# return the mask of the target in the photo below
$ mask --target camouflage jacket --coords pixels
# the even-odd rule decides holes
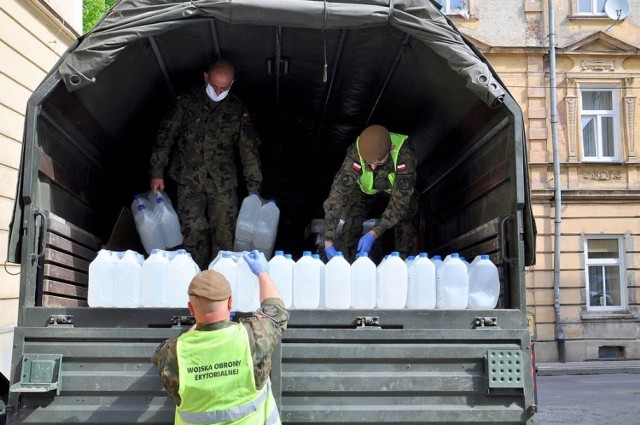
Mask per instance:
[[[254,377],[257,390],[261,389],[265,384],[270,374],[272,366],[271,356],[286,328],[289,314],[281,300],[276,298],[269,298],[263,302],[261,307],[253,317],[239,319],[239,322],[243,324],[247,330],[254,368]],[[158,368],[161,379],[167,392],[178,406],[181,401],[179,390],[179,371],[177,357],[177,336],[163,342],[157,349],[151,360]],[[231,321],[225,320],[217,322],[197,325],[196,329],[200,331],[213,331],[233,325]]]
[[[407,216],[410,212],[416,177],[416,167],[417,163],[413,146],[408,139],[402,146],[398,154],[396,175],[387,206],[381,216],[379,222],[373,229],[379,236],[392,227]],[[358,165],[363,169],[370,166],[360,163],[356,144],[354,143],[348,150],[344,161],[339,170],[336,174],[328,197],[324,203],[325,218],[324,223],[324,240],[333,241],[335,231],[339,221],[343,216],[345,207],[348,203],[352,190],[361,190],[358,183],[361,173],[358,169]],[[384,165],[377,167],[374,171],[374,188],[381,192],[390,188],[391,184],[388,178],[389,173],[394,172],[394,164],[390,156]]]
[[[178,183],[201,187],[208,174],[212,177],[217,190],[222,192],[234,189],[238,185],[234,150],[238,150],[242,164],[248,192],[259,191],[262,181],[262,176],[258,150],[260,140],[252,124],[248,111],[238,98],[230,94],[221,102],[214,102],[207,96],[204,87],[198,87],[179,97],[174,104],[173,108],[160,125],[156,142],[153,146],[150,161],[150,175],[154,178],[163,178],[165,169],[169,164],[168,175]]]

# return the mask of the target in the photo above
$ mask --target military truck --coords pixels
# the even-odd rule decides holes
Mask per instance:
[[[21,263],[19,310],[6,411],[6,424],[130,423],[171,424],[175,405],[166,395],[150,358],[160,342],[186,330],[191,322],[187,309],[153,308],[91,308],[87,306],[88,266],[102,247],[135,248],[126,236],[128,209],[134,193],[149,189],[148,158],[160,121],[178,93],[199,84],[208,65],[221,57],[233,63],[237,70],[233,91],[249,107],[262,142],[260,149],[264,178],[262,194],[276,199],[282,211],[276,248],[299,255],[309,241],[303,236],[309,221],[322,217],[322,202],[348,147],[367,124],[381,124],[412,139],[418,159],[419,212],[416,221],[416,242],[431,255],[458,252],[470,259],[485,252],[500,269],[501,292],[498,308],[490,310],[293,310],[280,348],[274,355],[272,383],[284,424],[357,423],[469,423],[532,424],[536,410],[531,342],[527,328],[524,268],[534,261],[535,226],[531,213],[524,128],[521,110],[484,57],[429,0],[152,1],[122,0],[109,10],[95,28],[70,47],[29,99],[14,216],[10,231],[9,260]]]

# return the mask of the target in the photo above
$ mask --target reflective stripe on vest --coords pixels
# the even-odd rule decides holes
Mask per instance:
[[[397,160],[399,151],[405,141],[407,140],[408,136],[394,133],[390,133],[392,148],[390,152],[390,155],[393,161],[394,171],[388,174],[388,179],[390,183],[390,188],[385,191],[391,194],[391,189],[395,181],[397,166]],[[360,155],[358,145],[356,140],[356,146],[358,149],[358,153],[362,169],[362,173],[358,179],[358,183],[362,191],[368,195],[372,195],[378,193],[378,190],[373,187],[374,183],[374,172],[366,168],[366,163]]]
[[[271,384],[268,380],[263,389],[256,399],[242,405],[233,407],[228,409],[205,412],[191,412],[177,411],[184,422],[195,424],[208,424],[222,422],[234,421],[257,411],[266,400],[271,390]],[[279,414],[277,409],[273,409],[268,419],[265,421],[265,425],[273,425],[279,423]]]

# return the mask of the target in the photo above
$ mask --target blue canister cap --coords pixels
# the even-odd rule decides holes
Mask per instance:
[[[276,250],[275,252],[275,256],[284,256],[284,252],[281,250]]]
[[[442,259],[440,255],[434,255],[433,259],[436,260],[440,260]]]
[[[223,251],[221,254],[222,258],[231,258],[231,253],[227,251]]]
[[[311,251],[303,251],[303,256],[311,256]]]
[[[425,252],[421,252],[419,255],[419,257],[424,258],[428,258],[428,254]]]
[[[487,254],[481,254],[480,258],[483,259],[489,260],[488,259],[491,257]]]
[[[457,253],[452,253],[451,256],[451,258],[459,258],[459,254]]]
[[[141,204],[142,205],[138,205],[137,210],[138,208],[138,211],[144,210],[146,208],[145,205]]]

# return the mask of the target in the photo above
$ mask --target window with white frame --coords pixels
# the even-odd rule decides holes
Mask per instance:
[[[469,0],[437,0],[437,2],[443,6],[442,13],[449,14],[464,14],[469,15]]]
[[[597,161],[619,161],[620,144],[619,140],[618,109],[617,90],[613,89],[593,88],[584,88],[580,90],[581,96],[581,118],[583,159]]]
[[[620,310],[625,308],[624,275],[623,251],[622,236],[598,236],[585,236],[585,257],[587,304],[588,310]]]
[[[578,14],[591,15],[604,15],[605,13],[604,8],[606,0],[578,0]]]

